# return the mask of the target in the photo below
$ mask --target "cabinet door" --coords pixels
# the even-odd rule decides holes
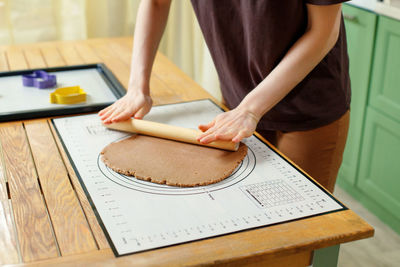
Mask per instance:
[[[394,120],[380,112],[372,108],[368,108],[365,127],[360,165],[359,178],[357,182],[357,187],[376,202],[390,214],[400,220],[400,156],[400,122]]]
[[[348,182],[354,185],[359,157],[360,143],[367,100],[367,94],[369,83],[370,72],[374,41],[376,21],[376,15],[367,11],[347,5],[343,5],[343,14],[345,21],[347,41],[348,43],[348,51],[350,63],[350,72],[352,96],[351,102],[350,123],[349,133],[343,158],[343,162],[339,174],[339,180],[344,179]]]
[[[369,101],[370,105],[392,117],[396,120],[400,121],[400,21],[394,20],[380,15],[378,24],[374,60]]]

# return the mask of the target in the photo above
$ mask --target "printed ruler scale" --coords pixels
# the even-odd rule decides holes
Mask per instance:
[[[90,201],[97,212],[97,216],[116,256],[123,255],[226,234],[327,213],[342,210],[346,208],[255,136],[248,138],[244,141],[249,148],[248,154],[230,177],[218,183],[202,187],[184,188],[155,184],[116,173],[103,164],[100,158],[100,151],[108,144],[125,138],[130,135],[104,128],[96,114],[53,119],[56,129]],[[207,123],[223,110],[209,100],[195,101],[154,107],[146,119],[183,127],[196,128],[198,124]]]

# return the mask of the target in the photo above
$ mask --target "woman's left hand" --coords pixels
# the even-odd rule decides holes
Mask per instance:
[[[202,143],[205,144],[218,140],[232,141],[236,143],[240,142],[243,138],[250,137],[254,132],[258,123],[259,119],[255,114],[248,110],[238,107],[232,110],[218,115],[214,120],[209,123],[205,125],[199,125],[199,129],[204,132],[198,136],[197,140]]]

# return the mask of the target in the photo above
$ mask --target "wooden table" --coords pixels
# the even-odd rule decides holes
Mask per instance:
[[[50,265],[59,264],[126,265],[132,266],[155,265],[214,265],[222,266],[231,265],[242,266],[246,264],[254,266],[264,264],[270,266],[307,266],[311,262],[314,249],[314,266],[335,266],[339,250],[339,244],[373,236],[374,230],[351,210],[343,211],[263,228],[155,250],[123,257],[115,258],[66,155],[47,118],[25,121],[0,123],[0,263],[28,265],[33,264]],[[16,70],[104,62],[113,72],[125,87],[128,85],[132,38],[114,38],[82,41],[54,42],[14,46],[0,47],[0,71]],[[152,94],[155,104],[208,98],[212,97],[161,54],[157,54],[151,79]]]

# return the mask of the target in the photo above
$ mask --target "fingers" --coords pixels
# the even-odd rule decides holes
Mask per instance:
[[[109,116],[103,120],[104,125],[105,124],[109,124],[112,123],[116,116],[120,114],[121,114],[122,111],[117,107],[113,109],[112,112],[110,112]]]
[[[211,142],[219,140],[224,141],[232,141],[232,139],[235,135],[236,134],[230,131],[225,133],[219,132],[220,133],[214,132],[206,133],[199,137],[198,140],[200,143],[205,144],[211,143]]]
[[[118,122],[126,120],[135,114],[135,117],[140,119],[144,117],[150,110],[152,106],[152,100],[150,96],[143,93],[139,91],[133,91],[133,93],[127,94],[118,100],[110,106],[100,111],[98,114],[100,118],[104,124],[109,124],[113,122]]]
[[[121,108],[120,112],[116,113],[115,116],[111,115],[111,122],[118,122],[126,120],[132,117],[133,114],[136,119],[142,119],[144,115],[146,115],[150,110],[151,107],[145,106],[140,108],[138,109],[140,110],[134,109]]]
[[[103,122],[104,123],[111,123],[110,115],[115,111],[115,106],[113,105],[104,113],[103,114],[100,118]]]
[[[217,140],[216,136],[214,135],[216,134],[209,134],[205,136],[200,139],[199,142],[203,144],[207,144]]]
[[[107,107],[98,112],[99,117],[100,116],[103,116],[110,108],[111,110],[112,105],[111,105]]]
[[[197,139],[200,143],[205,144],[219,140],[224,141],[231,141],[237,143],[248,137],[252,135],[254,131],[256,126],[256,122],[251,118],[246,117],[239,120],[228,119],[224,118],[221,120],[216,121],[207,125],[200,125],[199,128],[205,132],[199,135]]]
[[[227,114],[226,113],[219,115],[212,121],[207,124],[197,126],[203,133],[199,135],[197,139],[200,143],[205,144],[215,141],[219,140],[223,140],[230,141],[236,134],[232,127],[233,122]]]
[[[240,143],[238,142],[242,141],[243,138],[247,137],[245,131],[239,131],[239,132],[236,136],[232,138],[232,142],[236,143]]]
[[[124,111],[120,113],[115,116],[115,117],[111,119],[111,122],[117,122],[124,121],[130,118],[131,117],[131,113],[128,111]]]
[[[215,125],[199,136],[197,140],[201,143],[206,144],[210,143],[211,142],[219,140],[230,141],[235,134],[232,130],[233,129],[228,129],[225,127],[220,128],[216,125]]]
[[[201,143],[206,144],[211,142],[215,140],[215,135],[214,133],[215,129],[214,125],[213,127],[206,127],[210,125],[214,122],[210,122],[209,124],[205,125],[201,125],[199,126],[200,130],[205,131],[197,137],[197,141],[198,141]],[[200,128],[201,126],[205,126],[201,128]],[[207,128],[207,130],[205,130],[206,128]]]
[[[215,125],[215,120],[212,121],[207,124],[202,124],[197,127],[203,132],[205,132],[209,129]]]
[[[142,119],[150,110],[151,106],[145,106],[139,109],[138,111],[134,109],[131,109],[123,107],[110,106],[110,108],[101,115],[100,116],[100,117],[104,124],[108,124],[114,122],[118,122],[123,121],[129,119],[133,114],[138,119]]]
[[[213,128],[215,124],[215,118],[214,120],[210,122],[207,124],[202,124],[197,127],[204,133],[197,137],[197,141],[199,141],[200,143],[207,144],[217,139],[214,138],[216,138],[213,132]]]

